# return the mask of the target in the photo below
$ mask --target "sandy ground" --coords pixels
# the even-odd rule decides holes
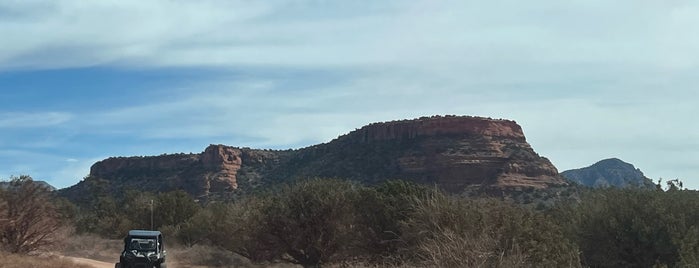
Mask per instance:
[[[90,259],[71,257],[65,257],[63,258],[69,259],[77,263],[89,265],[95,268],[113,268],[115,267],[115,263],[108,263]]]
[[[89,265],[95,268],[113,268],[115,267],[115,263],[111,263],[94,260],[90,259],[73,257],[62,257],[68,259],[69,259],[77,263]],[[168,266],[168,268],[203,268],[203,266],[183,266],[179,265],[176,263],[167,262]]]

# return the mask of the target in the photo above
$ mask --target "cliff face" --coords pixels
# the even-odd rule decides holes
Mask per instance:
[[[511,188],[524,187],[545,188],[549,186],[565,185],[566,183],[549,160],[536,154],[527,142],[520,126],[513,121],[474,117],[451,117],[425,117],[418,119],[371,124],[325,144],[306,149],[301,154],[307,160],[305,166],[297,173],[309,176],[317,174],[334,177],[347,177],[363,181],[378,182],[387,178],[405,179],[427,184],[436,184],[448,191],[457,192],[474,185],[492,188]]]
[[[89,179],[105,180],[119,189],[133,189],[151,191],[169,191],[179,189],[184,190],[195,196],[203,196],[213,193],[222,193],[229,192],[238,189],[239,173],[245,161],[247,170],[255,169],[265,165],[268,159],[275,159],[278,155],[269,151],[236,148],[222,145],[211,145],[199,154],[179,154],[143,157],[117,157],[105,159],[94,164],[91,168]],[[253,174],[247,174],[246,182],[260,180]]]
[[[507,120],[495,120],[486,118],[474,117],[466,117],[449,116],[445,117],[425,117],[414,120],[406,120],[371,124],[351,133],[347,135],[347,138],[354,139],[361,142],[367,142],[391,140],[401,140],[412,139],[420,137],[432,137],[452,135],[471,136],[483,136],[505,138],[517,140],[524,142],[525,138],[521,128],[516,122]]]
[[[199,154],[181,154],[147,157],[109,158],[93,165],[88,180],[103,180],[121,189],[131,187],[142,190],[159,191],[182,189],[196,196],[205,196],[212,193],[245,192],[283,181],[309,177],[331,177],[351,179],[369,183],[379,183],[387,179],[403,179],[431,185],[435,184],[448,191],[459,192],[474,186],[491,189],[502,189],[527,187],[540,188],[565,185],[565,181],[549,161],[535,153],[527,142],[520,126],[513,121],[473,117],[425,117],[418,119],[372,124],[342,136],[330,142],[297,150],[281,151],[259,150],[212,145]],[[85,182],[69,188],[65,192],[77,192],[86,187]]]

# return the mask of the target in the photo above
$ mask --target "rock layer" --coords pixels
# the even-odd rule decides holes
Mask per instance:
[[[132,188],[151,191],[163,191],[182,189],[196,196],[205,196],[213,193],[246,192],[280,182],[310,177],[327,177],[344,178],[369,183],[379,183],[388,179],[403,179],[436,186],[455,193],[472,186],[492,189],[520,188],[524,187],[543,188],[568,184],[548,160],[536,154],[527,142],[520,126],[515,121],[465,116],[435,116],[415,119],[371,124],[342,136],[330,142],[296,150],[278,151],[230,147],[222,145],[212,145],[199,154],[179,154],[144,157],[122,157],[106,159],[93,165],[89,178],[64,192],[78,192],[87,187],[85,181],[94,180],[106,181],[115,189]]]

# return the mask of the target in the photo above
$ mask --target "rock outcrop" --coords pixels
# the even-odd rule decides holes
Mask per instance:
[[[382,123],[374,123],[364,127],[347,135],[349,138],[357,140],[361,142],[367,142],[391,140],[404,140],[413,139],[421,137],[431,137],[455,135],[483,136],[514,139],[524,141],[525,138],[521,128],[516,122],[507,120],[497,120],[486,118],[477,117],[447,116],[445,117],[438,116],[434,117],[424,117],[413,120],[405,120]]]
[[[305,166],[311,171],[298,173],[306,175],[320,174],[335,177],[349,177],[356,180],[375,182],[391,178],[405,179],[427,184],[436,184],[448,191],[457,192],[473,185],[494,188],[509,188],[526,187],[543,188],[555,185],[567,184],[549,160],[536,154],[527,142],[520,126],[515,121],[477,117],[457,116],[435,117],[372,124],[352,132],[328,143],[305,149],[301,154],[307,161]]]
[[[235,191],[246,193],[258,188],[289,180],[311,177],[324,177],[345,178],[371,184],[390,179],[402,179],[430,185],[436,185],[450,192],[459,192],[468,187],[477,187],[487,189],[543,188],[567,184],[549,160],[536,154],[527,142],[520,126],[515,121],[465,116],[435,116],[416,119],[371,124],[326,143],[296,150],[277,151],[230,147],[222,145],[211,145],[201,154],[179,154],[144,157],[126,157],[110,158],[94,164],[89,177],[84,182],[63,191],[75,193],[86,187],[90,179],[108,182],[115,189],[132,188],[151,191],[162,191],[182,189],[196,196]]]

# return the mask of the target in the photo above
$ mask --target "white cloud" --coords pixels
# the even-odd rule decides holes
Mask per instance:
[[[80,2],[66,1],[14,1],[0,5],[0,10],[9,10],[0,27],[0,34],[5,37],[0,53],[0,68],[50,68],[104,65],[119,65],[135,67],[156,66],[238,66],[242,65],[319,66],[348,66],[386,64],[446,64],[452,67],[463,65],[506,64],[527,62],[555,64],[602,62],[609,64],[651,65],[667,68],[688,68],[696,65],[698,57],[694,52],[699,40],[693,29],[699,20],[694,14],[699,7],[696,3],[617,1],[583,1],[524,3],[513,1],[472,2],[464,1],[384,1],[377,3],[348,4],[341,1],[273,1],[259,2],[237,1],[120,1]]]
[[[72,117],[71,113],[59,112],[47,112],[25,113],[16,113],[0,113],[0,127],[7,128],[25,128],[46,127],[58,125],[68,122]]]
[[[699,66],[699,36],[694,29],[699,23],[699,4],[687,1],[552,1],[537,2],[507,1],[272,1],[80,1],[17,1],[0,3],[0,36],[5,37],[0,48],[0,70],[62,68],[102,65],[125,68],[202,67],[245,73],[241,76],[222,76],[173,89],[173,97],[134,107],[107,108],[80,115],[60,112],[0,114],[0,127],[15,128],[67,125],[82,132],[98,135],[110,134],[139,139],[175,139],[182,137],[243,146],[264,147],[300,146],[326,141],[367,123],[435,114],[465,114],[509,118],[519,121],[535,149],[562,169],[579,167],[606,157],[619,157],[642,168],[650,166],[649,177],[671,173],[699,182],[698,169],[685,159],[697,159],[694,153],[675,149],[694,145],[699,129],[693,122],[698,106],[695,96]],[[329,79],[328,70],[344,74]],[[314,85],[324,79],[333,81]]]

